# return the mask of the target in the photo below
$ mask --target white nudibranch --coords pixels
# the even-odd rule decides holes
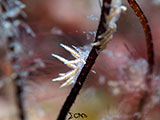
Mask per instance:
[[[105,12],[104,16],[105,14],[105,18],[107,22],[103,24],[105,25],[103,26],[105,26],[107,30],[105,32],[98,36],[98,39],[103,39],[97,42],[92,43],[91,45],[94,46],[100,46],[100,50],[96,52],[99,53],[106,48],[107,45],[113,37],[113,35],[115,32],[117,28],[117,24],[116,23],[118,20],[122,11],[126,11],[127,9],[126,7],[122,5],[122,1],[120,0],[112,0],[111,4],[109,5],[106,1],[104,4],[105,8],[106,7],[110,6],[111,7],[110,11],[108,15]]]
[[[52,81],[60,81],[65,80],[67,81],[63,83],[60,87],[62,87],[70,85],[75,83],[78,76],[81,70],[86,63],[87,62],[85,62],[87,58],[90,51],[90,47],[89,46],[85,46],[80,48],[78,48],[74,46],[72,46],[72,48],[65,45],[64,44],[60,44],[61,48],[62,47],[69,52],[70,52],[73,57],[77,59],[73,60],[68,60],[62,57],[55,54],[52,54],[52,56],[56,58],[62,62],[70,68],[72,69],[72,70],[66,73],[59,73],[59,77],[52,79]]]

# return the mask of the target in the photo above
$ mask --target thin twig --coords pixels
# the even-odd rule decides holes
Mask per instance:
[[[64,104],[62,107],[62,108],[57,119],[58,120],[65,120],[66,116],[75,100],[80,91],[85,80],[88,74],[91,69],[91,68],[95,62],[95,61],[98,56],[97,50],[98,51],[100,50],[100,46],[93,46],[93,47],[87,59],[86,63],[82,69],[73,88],[72,89]],[[103,0],[103,4],[102,8],[100,21],[97,32],[95,40],[95,42],[103,40],[97,37],[99,36],[106,31],[106,26],[105,28],[104,23],[106,23],[107,22],[105,18],[105,14],[108,15],[110,10],[110,6],[105,6],[105,4],[111,5],[109,4],[111,4],[111,0]]]
[[[139,20],[141,23],[143,27],[143,31],[144,29],[147,45],[147,54],[149,66],[149,72],[151,73],[153,72],[154,62],[154,49],[152,37],[150,26],[149,27],[148,21],[146,17],[136,1],[134,0],[128,0],[128,2],[131,7],[132,8],[139,19]]]
[[[17,106],[18,112],[18,116],[19,120],[26,120],[26,115],[24,107],[24,101],[23,97],[24,91],[23,89],[24,85],[23,80],[21,76],[21,72],[13,67],[14,72],[16,75],[16,77],[12,80],[14,80],[13,82],[15,89],[15,98],[16,96],[15,101]],[[11,59],[11,62],[13,66],[16,65],[20,66],[17,64],[17,56],[14,55]],[[8,44],[14,43],[16,39],[14,37],[10,37],[8,40]],[[10,48],[9,47],[9,51],[14,54],[14,52],[15,46],[14,46]],[[18,37],[17,40],[19,39]]]
[[[20,76],[17,75],[16,79],[15,77],[15,82],[14,83],[16,87],[16,100],[19,111],[19,119],[22,120],[26,120],[26,116],[24,108],[24,104],[23,100],[24,102],[23,95],[23,88],[24,84],[23,86],[23,81]]]
[[[132,8],[139,19],[139,20],[141,23],[143,27],[143,31],[144,29],[147,45],[147,55],[148,59],[149,67],[148,73],[146,77],[146,85],[148,88],[149,90],[150,88],[151,78],[150,76],[152,75],[154,67],[154,49],[152,37],[150,26],[149,27],[148,21],[146,17],[136,1],[134,0],[128,0],[128,2],[131,7]],[[143,109],[143,108],[145,105],[150,93],[150,91],[146,90],[148,91],[144,91],[144,93],[141,98],[138,105],[137,110],[138,113],[142,114]],[[133,120],[134,118],[134,120],[138,120],[142,119],[142,115],[140,117],[134,116]]]

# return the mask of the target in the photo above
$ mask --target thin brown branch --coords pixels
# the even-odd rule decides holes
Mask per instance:
[[[57,119],[58,120],[65,120],[66,116],[75,100],[80,91],[87,76],[92,67],[95,62],[95,61],[98,56],[97,50],[98,52],[100,49],[100,45],[98,46],[93,46],[93,47],[87,59],[86,63],[82,69],[73,88],[72,89],[64,104],[62,107],[62,108]],[[104,23],[106,23],[105,13],[107,15],[108,15],[110,10],[110,9],[109,5],[111,4],[111,0],[103,0],[103,4],[101,14],[100,20],[96,36],[95,41],[95,42],[103,40],[97,37],[103,33],[106,32],[106,26],[105,28]],[[107,4],[108,4],[108,6],[104,5]]]
[[[131,7],[132,8],[139,19],[139,20],[141,23],[143,27],[143,31],[144,29],[147,45],[147,55],[148,59],[149,67],[148,73],[146,77],[146,85],[148,88],[149,90],[150,88],[151,79],[150,75],[152,75],[154,67],[154,49],[152,37],[150,26],[149,27],[148,21],[146,17],[136,1],[134,0],[128,0],[128,2]],[[134,120],[138,120],[142,119],[142,112],[147,100],[149,96],[150,92],[151,91],[148,90],[144,91],[144,92],[141,98],[137,107],[137,111],[135,111],[141,114],[141,117],[134,116],[133,120],[134,118]]]
[[[152,73],[154,65],[154,49],[152,37],[150,26],[149,27],[148,21],[146,17],[136,1],[134,0],[128,0],[128,2],[131,7],[132,8],[139,19],[140,23],[141,22],[143,29],[144,30],[147,44],[147,54],[149,66],[149,70],[151,74]]]

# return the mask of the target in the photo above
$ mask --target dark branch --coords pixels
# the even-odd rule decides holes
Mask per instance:
[[[147,55],[148,59],[149,67],[148,73],[146,77],[146,85],[148,88],[149,90],[150,88],[151,79],[150,75],[152,75],[154,67],[154,49],[152,37],[150,26],[149,27],[148,21],[146,17],[141,9],[135,0],[128,0],[128,2],[131,7],[132,8],[139,19],[139,20],[141,23],[143,27],[143,29],[145,33],[146,40],[147,46]],[[150,93],[150,92],[148,89],[146,92],[145,90],[141,98],[137,107],[137,112],[142,114],[142,113],[144,105],[145,105]],[[141,117],[134,116],[136,117],[132,118],[135,120],[139,120],[142,119],[142,116],[141,114]]]
[[[87,76],[92,67],[95,62],[95,61],[98,56],[97,51],[100,50],[100,46],[94,46],[89,54],[89,55],[87,59],[86,63],[82,69],[73,88],[72,89],[64,104],[62,107],[62,108],[57,119],[58,120],[65,120],[66,116],[75,100],[80,91]],[[103,39],[99,39],[98,36],[99,36],[106,31],[106,26],[105,28],[104,23],[106,23],[105,14],[108,15],[110,10],[110,7],[105,7],[104,3],[105,4],[106,4],[110,5],[111,1],[112,0],[103,0],[103,4],[101,14],[100,21],[97,32],[95,40],[95,42],[100,41]]]
[[[141,9],[135,0],[128,0],[128,2],[131,7],[132,8],[139,19],[140,23],[141,22],[143,29],[144,30],[147,44],[147,54],[149,66],[149,70],[151,74],[153,72],[154,62],[154,49],[152,37],[150,26],[149,27],[148,21],[146,17]]]
[[[20,76],[17,75],[16,79],[15,77],[15,82],[14,82],[16,89],[16,98],[17,106],[19,110],[18,113],[19,111],[19,119],[22,120],[26,120],[26,117],[24,107],[23,91],[23,81]]]

